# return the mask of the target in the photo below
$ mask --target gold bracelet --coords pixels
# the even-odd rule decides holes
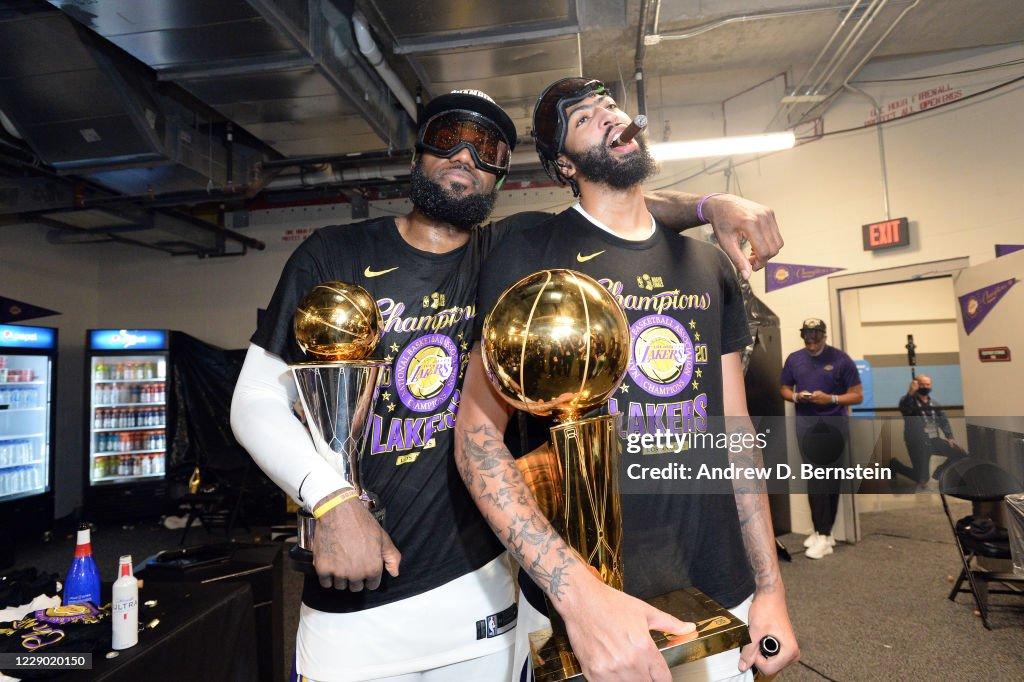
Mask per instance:
[[[315,519],[319,519],[332,509],[352,499],[360,497],[356,490],[351,490],[341,494],[323,503],[313,510],[312,514]]]

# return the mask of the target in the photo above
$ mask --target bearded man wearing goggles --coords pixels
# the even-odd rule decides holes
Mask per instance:
[[[484,93],[462,90],[433,99],[422,112],[410,185],[410,213],[318,229],[291,255],[252,341],[233,398],[231,423],[236,436],[270,478],[318,519],[314,545],[316,576],[305,577],[296,647],[295,673],[308,680],[506,680],[511,676],[516,606],[514,587],[502,547],[477,509],[455,469],[453,433],[476,309],[476,286],[483,261],[499,241],[546,218],[547,214],[524,213],[485,227],[516,145],[517,133],[512,119]],[[386,327],[378,348],[393,367],[375,401],[364,477],[388,511],[382,528],[357,500],[330,505],[351,486],[317,454],[305,428],[291,411],[296,392],[286,364],[301,359],[290,324],[298,301],[315,285],[332,279],[361,285],[377,299]],[[749,271],[776,254],[782,242],[770,210],[742,199],[722,194],[705,203],[721,241]],[[675,230],[696,225],[699,196],[667,192],[650,198],[651,210]],[[739,248],[741,235],[752,243],[756,254],[749,261]]]

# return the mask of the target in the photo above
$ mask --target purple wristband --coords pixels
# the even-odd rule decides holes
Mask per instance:
[[[699,219],[702,223],[706,223],[710,222],[703,216],[703,207],[706,201],[712,197],[724,194],[725,193],[719,192],[704,195],[699,201],[697,207],[696,212]]]

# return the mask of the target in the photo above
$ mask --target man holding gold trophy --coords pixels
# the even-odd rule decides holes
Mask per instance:
[[[511,406],[535,415],[556,414],[564,401],[605,396],[609,413],[621,413],[618,437],[707,431],[722,416],[737,421],[722,428],[749,430],[740,353],[750,340],[739,287],[727,257],[711,245],[666,233],[644,205],[640,183],[657,170],[641,139],[615,144],[630,122],[598,81],[574,78],[557,81],[542,94],[534,113],[534,135],[540,157],[553,179],[572,188],[580,203],[538,226],[508,237],[482,269],[474,339],[483,339],[471,356],[456,434],[456,458],[464,480],[493,529],[533,581],[522,583],[524,597],[541,591],[549,601],[554,630],[564,629],[579,667],[589,680],[694,680],[748,679],[753,666],[770,675],[798,658],[799,651],[788,616],[765,493],[757,488],[687,494],[686,483],[666,482],[646,493],[621,496],[622,578],[626,592],[668,607],[659,596],[693,586],[749,625],[749,645],[668,670],[665,641],[692,638],[695,626],[622,592],[595,561],[592,536],[604,523],[603,540],[614,537],[606,503],[594,520],[600,469],[587,469],[590,493],[581,497],[568,469],[584,467],[581,443],[594,442],[597,436],[576,426],[575,460],[557,446],[553,457],[536,452],[526,458],[529,488],[505,443]],[[568,268],[593,278],[626,311],[628,332],[608,338],[608,323],[594,328],[593,308],[581,318],[578,306],[558,307],[588,285],[533,281],[543,269]],[[543,601],[521,598],[516,666],[522,665],[532,646],[537,680],[571,678],[573,662],[551,676],[539,642],[525,636],[545,626]],[[585,376],[593,367],[613,364],[613,348],[630,348],[626,377],[611,393]],[[549,522],[551,508],[590,517],[591,533],[567,535],[567,521]],[[686,453],[699,460],[751,467],[757,454],[748,451],[726,461],[719,453]],[[540,443],[520,432],[519,456]],[[557,495],[530,495],[554,478]],[[631,461],[646,461],[665,453],[647,450]],[[556,443],[566,424],[551,430]],[[664,632],[657,645],[648,632]],[[758,648],[762,641],[781,646]]]
[[[453,436],[476,310],[476,285],[484,258],[503,237],[540,222],[547,214],[525,214],[482,228],[508,169],[517,134],[510,118],[482,92],[466,91],[440,96],[425,106],[420,122],[410,192],[413,209],[408,215],[317,229],[291,256],[249,349],[232,404],[232,428],[259,466],[316,521],[312,540],[313,572],[305,579],[296,648],[296,672],[309,680],[507,680],[511,675],[517,601],[501,545],[484,521],[455,469]],[[324,366],[340,358],[330,352],[317,354],[318,343],[300,343],[307,330],[295,325],[297,309],[333,333],[351,287],[363,290],[377,305],[382,325],[375,351],[359,359],[380,361],[379,383],[365,411],[358,399],[366,381],[353,394],[342,391],[341,371]],[[717,196],[709,201],[720,236],[746,268],[759,267],[777,252],[781,240],[769,210],[736,197]],[[652,209],[676,229],[695,225],[698,196],[666,193],[651,199]],[[296,375],[311,377],[302,390],[309,430],[296,417]],[[759,256],[748,263],[738,246],[741,235],[756,243]],[[352,396],[351,409],[339,410],[342,394]],[[371,509],[368,496],[353,475],[377,497]],[[329,396],[313,407],[310,397],[320,393]],[[345,442],[343,447],[331,447],[332,435]],[[356,456],[346,465],[342,450]],[[365,436],[365,447],[352,449]]]

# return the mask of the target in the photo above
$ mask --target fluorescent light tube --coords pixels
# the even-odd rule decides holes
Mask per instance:
[[[769,152],[792,148],[795,143],[795,134],[791,131],[744,136],[736,136],[686,141],[651,144],[650,151],[656,160],[661,161],[738,155]]]

